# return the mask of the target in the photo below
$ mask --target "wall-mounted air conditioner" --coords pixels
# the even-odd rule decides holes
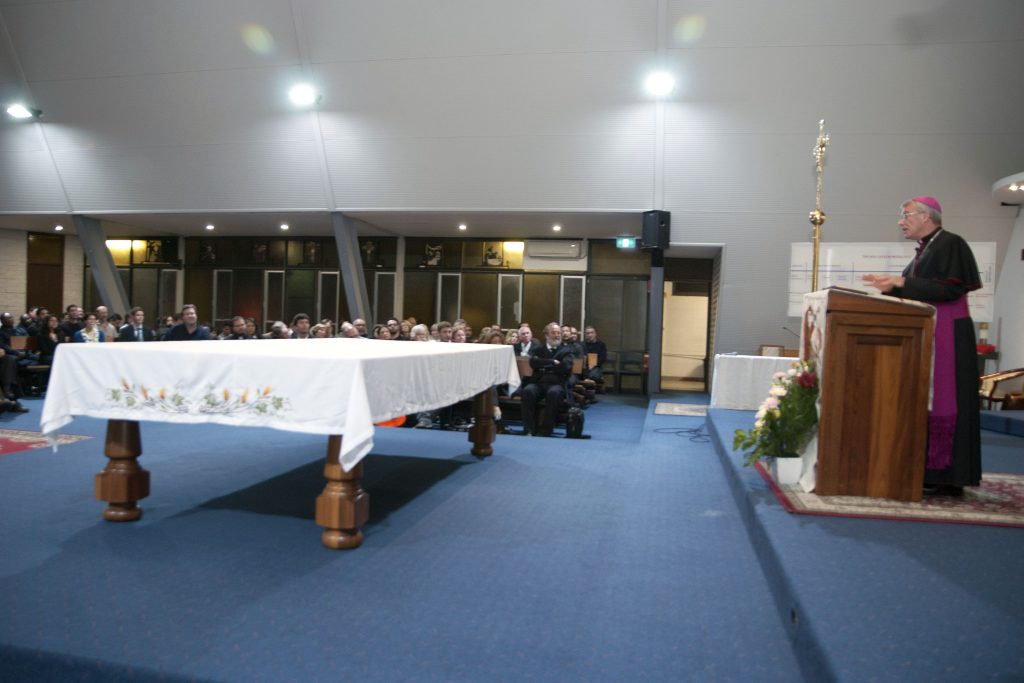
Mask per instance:
[[[567,260],[580,259],[584,257],[584,240],[535,240],[525,242],[525,254],[532,258],[541,258]]]

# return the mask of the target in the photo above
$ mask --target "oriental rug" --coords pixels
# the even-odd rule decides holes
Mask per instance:
[[[680,416],[703,417],[707,415],[707,405],[684,404],[680,403],[657,402],[654,413],[660,415],[675,415]]]
[[[980,487],[966,487],[962,497],[942,496],[926,497],[920,502],[904,502],[885,499],[850,496],[819,496],[813,493],[806,493],[797,485],[778,485],[760,462],[754,465],[788,513],[876,519],[898,521],[916,521],[1018,527],[1024,528],[1024,474],[1008,474],[984,473]]]
[[[44,436],[39,432],[5,429],[0,429],[0,456],[30,449],[46,448],[50,445]],[[58,436],[58,444],[63,445],[93,438],[94,437],[62,434]]]

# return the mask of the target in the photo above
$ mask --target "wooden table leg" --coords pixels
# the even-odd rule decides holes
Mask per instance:
[[[474,455],[481,457],[490,456],[493,452],[491,445],[494,441],[496,436],[496,429],[493,417],[494,401],[494,388],[488,388],[474,397],[473,406],[474,423],[468,434],[468,438],[474,445],[470,452]]]
[[[109,460],[104,470],[95,476],[95,498],[108,502],[108,506],[103,512],[103,517],[109,521],[135,521],[142,517],[142,510],[136,505],[139,500],[149,495],[150,473],[138,464],[137,459],[142,454],[139,423],[135,421],[121,420],[109,420],[104,451]]]
[[[334,549],[350,549],[358,547],[363,541],[362,526],[369,520],[369,495],[361,489],[360,481],[363,474],[363,467],[361,463],[348,472],[344,472],[339,460],[342,436],[333,435],[329,437],[327,455],[324,473],[327,483],[316,502],[316,523],[324,528],[321,539],[324,546]]]

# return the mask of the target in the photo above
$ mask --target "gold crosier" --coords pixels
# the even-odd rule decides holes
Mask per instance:
[[[824,120],[819,120],[819,134],[813,151],[816,167],[816,196],[815,209],[809,213],[809,219],[813,227],[813,255],[811,291],[817,291],[818,285],[819,255],[821,232],[821,227],[826,219],[826,215],[821,209],[822,179],[826,148],[830,140],[829,135],[824,130]]]

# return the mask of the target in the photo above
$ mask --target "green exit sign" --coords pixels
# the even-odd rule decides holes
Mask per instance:
[[[616,241],[617,242],[616,246],[620,249],[635,249],[637,240],[635,237],[618,237]]]

